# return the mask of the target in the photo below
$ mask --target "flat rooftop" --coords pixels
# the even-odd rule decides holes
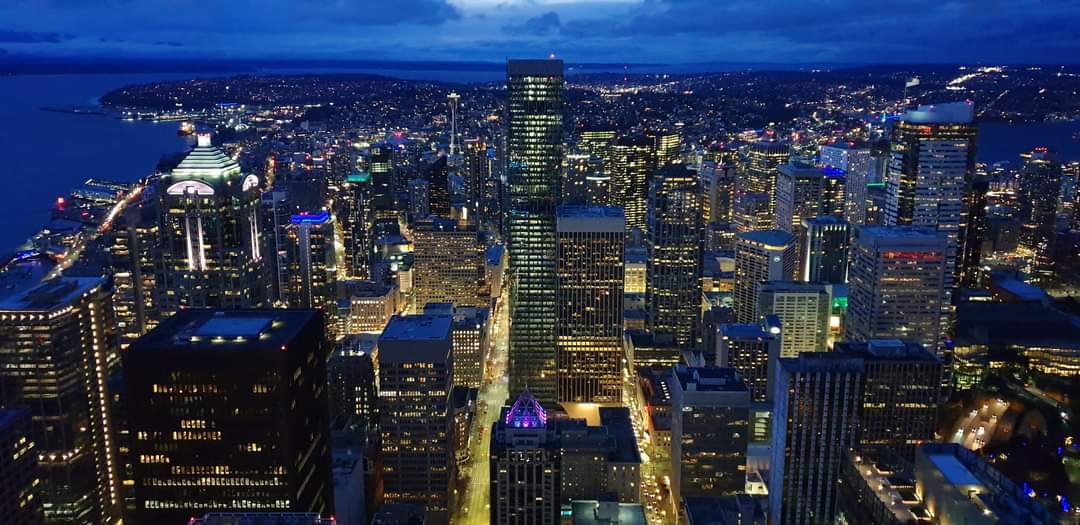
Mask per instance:
[[[757,230],[737,234],[738,238],[765,245],[779,247],[788,245],[792,242],[793,238],[791,234],[781,230]]]
[[[447,340],[451,337],[452,317],[446,314],[422,314],[418,315],[397,315],[392,318],[384,329],[380,338],[380,343],[387,341],[432,341]]]
[[[190,350],[233,349],[259,350],[276,349],[293,341],[308,325],[316,320],[319,314],[314,310],[287,309],[231,310],[186,309],[180,311],[133,343],[129,351],[144,351],[186,349]]]
[[[67,305],[103,283],[104,279],[100,277],[68,277],[64,276],[54,278],[29,287],[26,291],[14,292],[0,301],[0,310],[7,311],[50,311]],[[28,285],[33,281],[28,281],[24,284]]]
[[[736,369],[732,368],[695,367],[677,366],[675,370],[675,377],[683,391],[712,392],[747,392],[748,389],[742,377]]]

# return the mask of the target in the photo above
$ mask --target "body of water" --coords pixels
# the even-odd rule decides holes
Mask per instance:
[[[88,178],[102,178],[123,181],[133,181],[150,174],[162,155],[186,150],[190,145],[189,140],[176,135],[177,123],[126,122],[109,116],[83,115],[42,111],[40,107],[93,106],[102,94],[124,85],[201,77],[227,76],[231,73],[215,74],[73,75],[35,75],[0,77],[0,140],[6,159],[0,163],[0,180],[3,184],[5,228],[0,229],[0,254],[13,249],[35,232],[47,221],[51,203]],[[1060,151],[1068,160],[1080,158],[1080,144],[1071,137],[1080,130],[1080,122],[1042,124],[983,124],[980,129],[978,156],[982,162],[1016,161],[1020,153],[1039,145]],[[334,72],[363,72],[403,78],[456,82],[479,82],[498,81],[505,76],[501,71],[338,70]],[[294,74],[317,71],[279,70],[265,73]]]

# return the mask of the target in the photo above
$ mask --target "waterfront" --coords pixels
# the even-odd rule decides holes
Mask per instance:
[[[8,153],[0,171],[8,198],[6,204],[9,220],[0,235],[0,254],[13,249],[41,227],[48,218],[50,204],[87,178],[103,178],[121,181],[134,181],[151,173],[162,155],[185,150],[191,143],[176,135],[176,123],[126,122],[110,116],[43,111],[42,107],[85,107],[97,105],[97,98],[108,91],[125,85],[186,78],[226,76],[231,73],[177,74],[74,75],[33,75],[0,77],[0,140]],[[1019,153],[1036,146],[1046,146],[1060,151],[1066,159],[1080,159],[1080,144],[1071,137],[1080,130],[1080,122],[1009,124],[988,123],[981,126],[978,153],[979,161],[1016,160]],[[457,82],[498,81],[504,74],[500,71],[467,71],[352,70],[336,72],[364,72],[404,78]],[[281,74],[313,73],[317,71],[277,70],[264,73]]]

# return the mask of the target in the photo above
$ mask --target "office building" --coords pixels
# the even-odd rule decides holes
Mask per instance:
[[[448,157],[440,152],[423,170],[424,178],[428,183],[428,212],[437,217],[449,218],[451,214],[451,207],[448,174]],[[418,219],[427,217],[414,217]]]
[[[107,523],[117,519],[120,503],[118,470],[107,381],[119,363],[116,326],[108,284],[105,279],[96,277],[57,277],[15,292],[0,302],[0,406],[9,408],[25,406],[31,409],[30,439],[35,443],[39,464],[41,482],[40,495],[47,522]]]
[[[625,219],[622,209],[614,207],[559,206],[557,216],[556,258],[557,262],[556,287],[557,318],[556,333],[558,376],[558,398],[560,402],[604,402],[619,403],[622,398],[622,372],[623,304]]]
[[[263,227],[260,222],[260,179],[255,175],[242,173],[240,165],[211,143],[209,135],[199,135],[197,146],[169,173],[162,176],[158,185],[161,244],[159,273],[156,277],[155,301],[163,316],[168,316],[182,308],[250,308],[265,305],[268,290],[260,238]]]
[[[850,224],[842,218],[830,215],[826,215],[803,220],[801,232],[800,251],[803,258],[801,280],[815,283],[842,284],[847,282],[849,261],[851,231]]]
[[[578,153],[566,155],[565,172],[561,186],[562,195],[561,202],[565,204],[592,205],[606,205],[608,200],[610,178],[605,173],[605,168],[602,159],[596,156]]]
[[[687,525],[764,525],[768,523],[766,514],[759,496],[748,494],[740,494],[731,496],[709,497],[694,497],[684,498],[682,505],[683,516]]]
[[[651,149],[650,156],[652,165],[649,170],[654,172],[663,169],[671,164],[681,162],[681,129],[677,127],[675,128],[659,129],[651,129],[644,134],[650,143]]]
[[[325,361],[329,351],[321,314],[312,310],[183,310],[138,340],[124,354],[124,386],[134,468],[135,523],[181,523],[190,516],[210,512],[314,512],[327,515],[334,510]]]
[[[770,462],[769,503],[770,522],[797,525],[813,525],[833,522],[836,513],[837,483],[844,453],[857,443],[859,411],[862,403],[863,362],[859,359],[830,352],[801,354],[798,358],[780,359],[774,391],[773,443]]]
[[[647,520],[644,507],[639,503],[620,503],[616,501],[580,500],[574,500],[568,504],[564,504],[561,511],[562,523],[573,525],[609,525],[615,523],[627,525],[647,525]]]
[[[344,319],[342,334],[346,335],[355,334],[372,333],[377,334],[381,332],[391,317],[399,311],[399,289],[397,285],[387,285],[372,281],[356,280],[339,281],[340,293],[343,297],[339,302],[339,317]]]
[[[154,300],[155,282],[155,267],[159,238],[157,199],[144,197],[135,202],[127,205],[122,213],[114,219],[109,249],[109,261],[108,270],[113,277],[113,304],[122,348],[126,348],[129,344],[157,324],[159,317]]]
[[[338,342],[327,363],[330,410],[330,420],[352,421],[363,433],[373,432],[377,427],[377,404],[378,398],[376,368],[378,357],[377,335],[372,334],[347,336]]]
[[[611,205],[624,207],[628,231],[637,230],[645,231],[647,225],[649,180],[653,163],[652,158],[651,143],[647,137],[637,135],[620,137],[611,148],[611,159],[610,166],[605,166],[611,178]]]
[[[749,424],[751,395],[739,372],[732,368],[697,368],[680,365],[674,369],[674,381],[671,381],[672,415],[671,459],[673,499],[679,502],[682,497],[731,495],[744,492],[746,484],[746,455],[750,434]]]
[[[767,193],[740,192],[736,196],[732,213],[732,218],[736,231],[740,233],[754,231],[761,231],[773,228],[774,219],[772,210],[773,206],[772,197]]]
[[[946,235],[933,229],[912,227],[866,227],[857,229],[849,277],[848,308],[844,323],[845,339],[856,342],[864,342],[873,339],[896,339],[917,342],[941,356],[944,350],[942,316],[947,267],[947,258],[952,248]]]
[[[802,222],[815,217],[829,215],[842,217],[844,210],[844,194],[845,176],[843,171],[833,167],[822,167],[800,160],[794,160],[777,168],[775,210],[775,228],[792,234],[797,238],[801,235]]]
[[[1052,252],[1055,235],[1059,200],[1062,190],[1062,164],[1057,154],[1044,148],[1037,148],[1021,155],[1022,164],[1019,182],[1019,191],[1020,217],[1022,228],[1018,244],[1032,261],[1031,274],[1037,282],[1046,283],[1054,277]]]
[[[510,328],[510,392],[521,392],[527,385],[545,403],[556,399],[555,325],[556,321],[555,286],[555,206],[559,193],[559,175],[562,171],[563,64],[561,60],[509,60],[507,68],[508,83],[507,170],[509,189],[509,235],[510,271],[515,283],[512,294],[511,315],[514,321]]]
[[[448,502],[450,456],[447,445],[449,422],[447,405],[451,386],[452,362],[452,317],[447,315],[394,316],[379,338],[379,404],[382,441],[384,499],[385,503],[412,503],[425,505],[427,511],[446,511]]]
[[[794,238],[788,233],[780,230],[747,231],[736,235],[735,258],[735,278],[733,294],[733,305],[736,321],[740,323],[755,323],[761,315],[757,310],[758,302],[758,289],[761,282],[792,280],[795,274],[796,264]]]
[[[786,144],[773,140],[761,140],[750,145],[746,154],[746,161],[743,176],[741,180],[742,185],[739,189],[739,193],[761,193],[769,195],[771,203],[775,198],[775,185],[779,166],[787,163],[791,156],[790,147]],[[769,213],[771,213],[774,205],[770,204]]]
[[[374,248],[374,204],[372,186],[372,174],[368,171],[356,171],[346,177],[344,192],[345,198],[340,201],[337,215],[341,223],[345,273],[350,278],[371,279],[371,259]]]
[[[286,229],[289,246],[288,265],[284,271],[286,287],[283,296],[287,307],[317,309],[327,313],[332,312],[336,299],[336,284],[337,270],[335,254],[335,224],[332,217],[327,210],[314,213],[301,213],[292,215]]]
[[[668,168],[657,174],[649,192],[649,225],[647,237],[648,269],[647,305],[650,329],[655,333],[672,335],[679,346],[695,346],[700,335],[702,294],[701,287],[702,244],[701,199],[700,183],[696,172],[684,166],[676,165]]]
[[[719,337],[715,358],[715,367],[736,369],[750,392],[751,400],[755,402],[764,402],[772,399],[774,378],[783,338],[783,327],[777,316],[766,316],[761,322],[748,324],[721,324],[719,328]]]
[[[778,317],[783,327],[783,335],[780,356],[785,358],[796,357],[801,353],[826,351],[829,332],[829,322],[832,304],[831,287],[823,284],[782,281],[762,282],[758,289],[758,311],[761,316],[774,315]]]
[[[968,198],[975,172],[975,147],[977,131],[973,101],[920,106],[916,109],[907,111],[892,129],[891,148],[886,184],[885,225],[919,226],[936,229],[947,236],[950,245],[946,260],[946,306],[951,295],[951,289],[965,273],[977,271],[978,260],[963,260],[969,215]],[[976,249],[967,252],[978,253]]]
[[[416,224],[413,230],[414,288],[416,311],[421,311],[426,304],[448,302],[458,306],[485,306],[488,301],[480,294],[484,275],[484,246],[480,243],[475,226],[446,219],[434,218],[433,220]]]
[[[32,418],[30,408],[23,407],[0,409],[0,472],[4,473],[0,484],[0,512],[4,517],[4,522],[13,525],[42,525],[44,521],[42,499],[39,495],[41,476],[39,468],[38,449],[33,437]]]
[[[843,171],[845,176],[844,199],[844,210],[843,217],[850,225],[863,225],[866,220],[867,194],[867,183],[870,182],[872,157],[870,148],[862,147],[850,142],[840,142],[822,146],[820,150],[820,159],[823,166],[836,168]]]
[[[451,382],[456,387],[479,389],[483,378],[488,345],[489,319],[490,312],[487,308],[467,307],[456,307],[450,303],[428,303],[422,312],[426,315],[447,315],[452,317],[452,349],[451,360],[453,364]]]
[[[941,392],[942,362],[935,354],[916,343],[877,339],[862,343],[836,342],[834,353],[863,360],[863,399],[859,417],[860,427],[859,450],[885,449],[910,461],[914,458],[915,449],[925,443],[933,441]]]
[[[647,250],[639,248],[634,248],[625,250],[624,283],[624,294],[638,294],[642,295],[646,294],[647,288],[647,280],[648,254]]]
[[[734,206],[736,177],[736,169],[734,165],[726,164],[716,164],[711,162],[703,164],[700,170],[700,176],[702,183],[703,198],[702,203],[702,215],[704,224],[721,223],[731,222]]]

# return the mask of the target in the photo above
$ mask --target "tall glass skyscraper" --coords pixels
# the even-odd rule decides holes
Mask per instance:
[[[1059,198],[1061,194],[1062,182],[1062,165],[1057,154],[1044,148],[1037,148],[1021,155],[1023,162],[1019,187],[1021,211],[1020,217],[1023,225],[1019,241],[1020,245],[1033,262],[1030,273],[1039,281],[1044,281],[1053,274],[1051,253]]]
[[[510,392],[522,391],[527,386],[542,402],[553,402],[556,396],[555,331],[555,207],[563,159],[562,140],[563,104],[563,64],[562,60],[510,60],[507,67],[508,97],[508,132],[507,136],[509,197],[509,236],[510,270],[513,281],[511,312],[513,322],[510,329]]]
[[[647,303],[649,312],[650,327],[654,333],[671,334],[679,346],[694,346],[700,333],[700,319],[702,247],[701,188],[697,172],[681,165],[670,167],[656,176],[649,194],[648,263]]]

